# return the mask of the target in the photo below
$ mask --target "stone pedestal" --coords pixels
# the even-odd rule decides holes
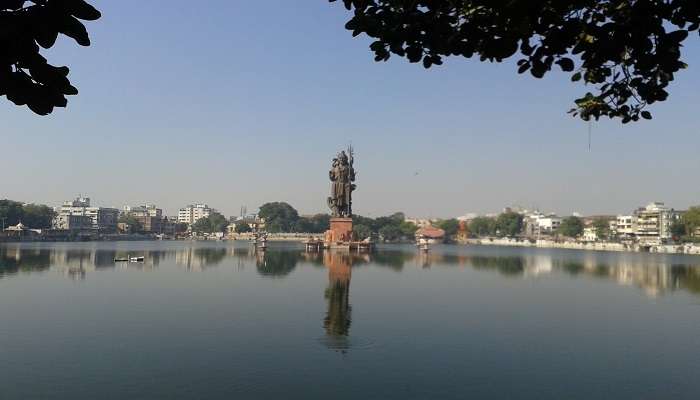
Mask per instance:
[[[353,239],[352,231],[353,232],[352,218],[335,217],[330,219],[330,229],[326,231],[325,238],[326,243],[336,243],[345,242],[343,243],[351,242]]]

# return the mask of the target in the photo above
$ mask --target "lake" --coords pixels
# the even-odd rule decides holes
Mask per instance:
[[[429,254],[420,254],[414,246],[384,246],[369,255],[335,253],[305,254],[300,244],[272,243],[265,254],[255,254],[247,243],[167,242],[33,243],[0,245],[0,399],[263,399],[286,398],[321,399],[696,399],[700,394],[700,257],[671,255],[471,246],[435,246]],[[114,263],[115,257],[146,256],[143,263]]]

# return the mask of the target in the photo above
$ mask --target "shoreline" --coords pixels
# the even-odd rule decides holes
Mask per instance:
[[[456,242],[465,245],[477,245],[494,246],[566,249],[594,251],[633,252],[644,253],[681,254],[692,255],[700,255],[700,245],[691,243],[677,244],[652,244],[604,242],[558,242],[553,240],[545,239],[532,240],[526,239],[490,238],[481,238],[479,239],[464,239]]]
[[[689,255],[700,255],[700,244],[689,243],[677,244],[652,244],[605,242],[590,242],[558,241],[547,239],[498,238],[469,238],[449,242],[444,244],[493,246],[510,247],[564,249],[590,251],[632,252]],[[150,241],[219,242],[247,242],[252,240],[252,234],[237,234],[221,239],[189,238],[169,238],[161,239],[148,235],[109,235],[98,238],[69,239],[63,238],[41,238],[37,237],[8,240],[4,238],[0,239],[0,245],[12,243],[64,243],[109,242]],[[322,240],[323,236],[319,234],[277,233],[268,235],[268,242],[303,242],[310,238]],[[394,242],[390,244],[409,244],[414,242]]]

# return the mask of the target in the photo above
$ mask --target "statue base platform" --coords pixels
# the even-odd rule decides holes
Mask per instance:
[[[366,241],[358,241],[354,240],[352,218],[336,217],[330,219],[330,229],[325,234],[323,245],[323,249],[346,251],[370,252],[373,248],[373,243]]]
[[[324,241],[333,243],[344,242],[351,242],[353,239],[353,225],[352,218],[338,217],[334,217],[330,219],[330,229],[326,232]]]

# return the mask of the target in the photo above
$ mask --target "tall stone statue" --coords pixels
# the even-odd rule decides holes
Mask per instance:
[[[331,181],[331,194],[328,198],[328,204],[333,217],[343,217],[348,218],[352,216],[352,193],[356,186],[353,182],[355,181],[355,171],[353,166],[354,160],[352,147],[348,147],[348,152],[342,151],[338,155],[332,162],[332,166],[329,172],[329,177]]]

